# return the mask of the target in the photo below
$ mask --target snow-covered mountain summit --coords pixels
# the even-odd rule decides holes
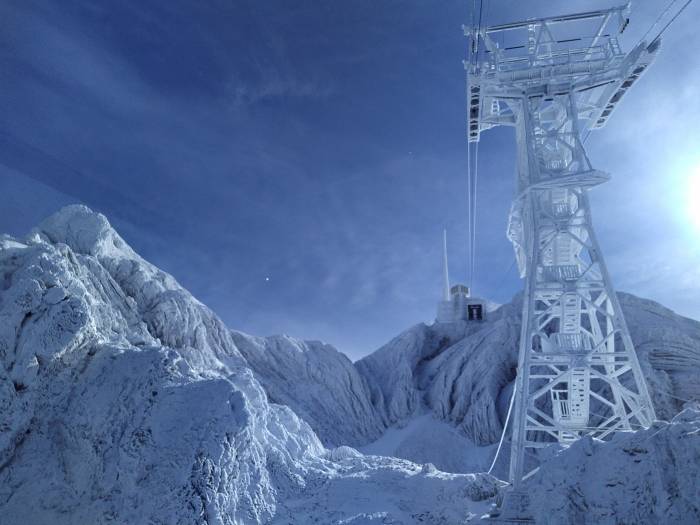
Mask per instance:
[[[483,509],[500,484],[487,475],[450,475],[402,460],[362,456],[351,449],[326,449],[306,422],[286,406],[270,403],[265,391],[253,375],[227,327],[172,278],[137,256],[101,216],[82,206],[70,206],[48,219],[23,241],[3,236],[0,246],[0,514],[2,523],[20,524],[105,523],[306,523],[310,521],[367,523],[387,518],[411,523],[418,514],[430,522],[461,522],[473,510]],[[437,496],[446,503],[438,509],[432,504]]]
[[[369,451],[386,453],[417,461],[428,461],[449,472],[468,472],[489,464],[494,445],[500,438],[516,372],[521,308],[520,296],[490,313],[484,321],[413,326],[373,353],[352,364],[332,347],[297,341],[290,338],[256,338],[254,345],[242,342],[238,345],[255,373],[271,396],[289,406],[309,423],[327,446],[347,444]],[[700,400],[700,323],[677,315],[657,303],[627,294],[619,295],[660,420],[671,420],[687,402]],[[297,351],[308,345],[316,351]],[[382,437],[391,432],[392,439]]]
[[[408,523],[456,524],[478,519],[504,484],[483,472],[499,434],[514,373],[519,309],[516,301],[491,313],[484,324],[417,325],[355,364],[329,345],[284,337],[258,338],[233,331],[168,275],[139,257],[110,226],[106,218],[82,206],[69,206],[45,221],[24,239],[0,237],[0,516],[2,524],[137,523],[279,524],[332,523]],[[696,486],[700,440],[695,413],[691,408],[673,422],[609,443],[561,451],[549,469],[602,469],[610,455],[621,450],[613,472],[601,472],[599,483],[612,483],[605,494],[581,489],[582,477],[569,477],[566,495],[540,504],[563,521],[577,517],[581,505],[592,505],[604,524],[613,498],[624,495],[629,503],[616,517],[624,523],[638,522],[639,508],[684,519],[700,507]],[[679,317],[654,303],[624,295],[624,305],[659,414],[670,419],[686,399],[696,399],[700,324]],[[657,481],[635,483],[631,496],[619,481],[641,472]],[[540,502],[550,488],[544,480],[533,480],[533,499]],[[363,455],[347,445],[406,458]],[[643,507],[650,493],[655,503]]]

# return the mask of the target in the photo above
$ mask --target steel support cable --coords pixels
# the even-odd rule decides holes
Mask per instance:
[[[480,0],[479,14],[478,27],[478,31],[479,33],[482,26],[483,5],[483,0]]]
[[[485,27],[488,27],[488,21],[490,10],[491,2],[487,2],[486,11],[485,18],[484,16],[485,23]]]
[[[497,297],[503,291],[504,283],[505,285],[505,280],[508,276],[514,267],[517,261],[513,258],[506,271],[502,275],[499,281],[497,281],[501,283],[496,290],[496,294],[492,297]]]
[[[469,166],[468,173],[468,183],[469,187],[468,194],[468,213],[469,217],[468,242],[469,251],[468,258],[468,270],[467,281],[470,289],[472,291],[475,271],[476,233],[477,187],[478,189],[478,159],[479,141],[477,140],[475,146],[474,174],[472,177],[470,153],[468,155],[468,162]],[[483,0],[479,0],[479,14],[476,29],[473,33],[472,37],[473,41],[473,52],[470,56],[470,66],[474,60],[474,66],[478,61],[479,39],[483,18]],[[473,0],[472,13],[472,27],[473,29],[476,10],[476,0]]]
[[[662,11],[654,22],[645,33],[640,40],[640,42],[644,41],[645,39],[651,32],[659,23],[664,16],[669,12],[672,7],[678,0],[671,0],[667,5],[665,9]],[[652,42],[656,41],[680,15],[688,6],[694,0],[687,0],[686,2],[666,24],[657,34],[651,41]]]
[[[517,385],[517,380],[514,380],[513,384],[513,388],[510,400],[505,422],[504,423],[502,432],[496,452],[495,456],[489,469],[487,473],[490,475],[495,466],[501,450],[503,444],[511,414],[514,402]]]
[[[474,31],[475,29],[475,22],[476,4],[476,0],[473,0],[472,4],[471,17],[471,22],[470,29],[472,33],[472,39],[470,49],[469,63],[471,66],[474,52],[476,49],[477,39],[474,37],[476,36]]]
[[[660,21],[678,0],[670,0],[663,11],[660,13],[654,22],[640,39],[640,42],[645,40],[645,39],[649,34],[657,25]]]
[[[514,402],[517,385],[517,376],[513,383],[513,388],[505,421],[503,427],[502,433],[499,442],[494,458],[488,472],[490,475],[496,464],[504,441],[511,415]],[[516,262],[514,258],[506,271],[503,275],[503,282],[514,266]]]
[[[469,283],[470,275],[470,257],[472,250],[472,179],[471,142],[469,141],[470,129],[469,114],[470,110],[469,101],[469,93],[467,93],[467,114],[468,118],[467,133],[467,229],[467,250],[466,273],[466,282]],[[472,5],[469,41],[468,46],[467,75],[471,74],[474,61],[478,36],[475,32],[476,10],[476,0],[473,0]]]
[[[670,26],[691,3],[694,0],[687,0],[686,2],[666,24],[656,35],[650,42],[651,43],[657,41]],[[672,7],[678,0],[670,0],[666,7],[658,16],[654,22],[639,40],[639,43],[643,42],[645,39],[658,24],[663,17],[667,14]],[[590,135],[592,130],[588,129],[587,133],[582,142],[584,144],[585,144]]]
[[[477,200],[478,178],[478,161],[479,143],[477,140],[475,147],[475,160],[473,180],[472,203],[471,209],[472,215],[471,220],[472,228],[472,232],[471,247],[472,245],[470,264],[470,290],[472,290],[475,273],[476,249],[476,232]]]
[[[480,0],[479,13],[478,23],[477,28],[476,35],[477,39],[476,46],[476,52],[477,56],[476,59],[478,60],[479,39],[480,31],[482,26],[483,4],[483,0]]]
[[[654,42],[659,39],[662,35],[678,17],[688,6],[694,0],[687,0],[686,2],[679,10],[659,32],[652,40],[651,42]]]
[[[470,277],[470,259],[472,251],[472,212],[471,208],[472,204],[472,184],[471,161],[471,144],[468,140],[467,145],[467,201],[467,263],[466,267],[467,273],[467,283],[469,283]]]

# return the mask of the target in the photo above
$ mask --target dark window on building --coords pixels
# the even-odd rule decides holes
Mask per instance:
[[[468,320],[482,320],[483,316],[482,305],[468,305]]]

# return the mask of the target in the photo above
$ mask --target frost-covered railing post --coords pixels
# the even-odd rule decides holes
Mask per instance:
[[[628,5],[611,9],[507,24],[467,31],[473,53],[465,65],[468,75],[468,141],[477,142],[482,131],[500,124],[516,127],[518,169],[517,192],[510,215],[508,234],[514,246],[521,277],[526,279],[518,369],[513,410],[510,480],[515,490],[538,468],[538,450],[554,441],[565,444],[588,434],[602,439],[614,432],[649,426],[654,419],[654,411],[632,342],[592,227],[588,191],[609,179],[608,175],[592,167],[583,146],[582,134],[602,127],[621,98],[652,61],[660,43],[641,43],[625,55],[616,38],[627,25]]]

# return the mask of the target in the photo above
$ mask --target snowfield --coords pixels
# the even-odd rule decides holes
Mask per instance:
[[[517,300],[490,313],[485,323],[413,327],[356,364],[329,345],[281,336],[260,338],[233,331],[171,277],[138,256],[111,227],[105,217],[82,206],[68,206],[39,225],[26,239],[0,238],[0,524],[295,524],[318,523],[369,524],[460,524],[480,520],[505,484],[486,473],[500,434],[515,372],[520,307]],[[529,483],[537,523],[698,523],[700,519],[700,409],[685,401],[700,400],[700,323],[682,318],[655,303],[623,294],[622,301],[660,419],[671,421],[605,443],[583,440],[555,454]],[[507,458],[505,453],[494,472],[502,477]]]

